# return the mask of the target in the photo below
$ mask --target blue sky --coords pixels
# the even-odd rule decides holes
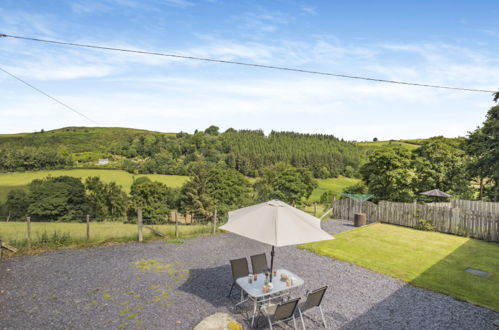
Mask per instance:
[[[398,80],[493,90],[499,89],[499,3],[495,1],[301,1],[146,0],[47,0],[43,1],[3,0],[0,4],[0,33],[230,60]],[[191,131],[214,124],[222,128],[280,130],[325,133],[351,140],[414,138],[436,136],[462,136],[483,122],[486,112],[493,104],[490,94],[427,89],[201,62],[75,48],[0,38],[0,60],[1,66],[96,120],[102,126],[134,127],[166,132]],[[70,126],[95,126],[89,122],[0,72],[0,133],[26,132]]]

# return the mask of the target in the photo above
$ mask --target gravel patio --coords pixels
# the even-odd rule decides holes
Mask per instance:
[[[230,313],[247,327],[245,310],[236,312],[232,308],[238,297],[226,298],[231,282],[229,260],[271,250],[268,246],[230,234],[186,240],[184,244],[173,244],[160,241],[145,244],[131,243],[98,248],[55,251],[36,256],[15,258],[0,263],[0,329],[96,329],[109,328],[190,329],[205,317],[216,312]],[[276,249],[275,267],[285,268],[297,274],[305,280],[305,285],[298,294],[325,285],[330,285],[323,304],[327,322],[332,329],[497,329],[492,323],[499,318],[499,313],[440,294],[413,287],[392,278],[352,265],[292,247]],[[323,223],[324,229],[332,234],[351,229],[350,222],[332,220]],[[320,322],[306,321],[310,329],[320,328]]]

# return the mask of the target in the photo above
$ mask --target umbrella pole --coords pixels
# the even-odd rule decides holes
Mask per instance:
[[[275,252],[274,250],[274,246],[272,246],[271,255],[271,259],[270,276],[270,282],[272,282],[273,278],[273,264]]]

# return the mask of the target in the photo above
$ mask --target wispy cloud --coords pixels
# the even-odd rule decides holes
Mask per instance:
[[[233,16],[230,20],[232,22],[241,30],[245,32],[249,37],[256,38],[260,37],[266,34],[276,32],[281,27],[288,24],[292,18],[290,15],[284,13],[265,10],[260,8],[258,11],[248,12],[242,14]]]
[[[10,39],[4,39],[0,60],[7,69],[51,93],[105,125],[132,126],[165,131],[193,130],[213,123],[223,127],[273,129],[331,133],[350,139],[413,137],[432,136],[436,132],[450,136],[462,135],[480,123],[491,99],[486,95],[402,86],[276,71],[161,57],[57,46]],[[258,9],[228,19],[235,29],[229,34],[203,31],[186,41],[167,43],[164,39],[142,38],[127,39],[125,34],[59,34],[64,28],[50,16],[19,11],[13,13],[0,9],[0,24],[10,33],[52,37],[56,39],[115,47],[137,49],[357,75],[387,79],[491,89],[497,88],[497,73],[499,69],[499,56],[491,46],[475,47],[438,42],[381,42],[341,38],[328,35],[292,36],[276,33],[295,22],[290,14]],[[0,75],[2,87],[0,91],[2,123],[13,131],[19,131],[20,123],[28,130],[87,124],[40,96],[8,77]],[[72,1],[72,8],[79,18],[86,18],[90,13],[105,12],[114,8],[125,10],[143,10],[152,14],[168,5],[173,12],[196,4],[182,0],[157,0],[146,2],[135,0],[103,0],[99,1]],[[301,10],[308,15],[314,12]]]
[[[25,33],[42,36],[51,36],[55,35],[54,31],[57,25],[54,22],[53,18],[48,15],[37,14],[28,12],[21,10],[7,10],[0,8],[0,20],[1,32],[13,34],[18,33]]]
[[[317,12],[315,8],[313,7],[301,7],[301,11],[306,14],[313,15],[317,15]]]
[[[152,0],[148,1],[134,0],[74,0],[68,4],[72,11],[78,14],[103,13],[114,11],[118,7],[136,10],[153,11],[160,12],[162,7],[169,6],[167,7],[187,8],[196,5],[192,2],[187,0]]]

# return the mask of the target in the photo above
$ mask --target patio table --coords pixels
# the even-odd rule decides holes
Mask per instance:
[[[295,274],[285,269],[278,269],[275,277],[274,275],[272,282],[273,288],[264,293],[261,289],[265,283],[265,274],[261,273],[257,274],[257,281],[253,280],[251,284],[249,280],[252,275],[241,277],[235,281],[253,302],[253,310],[251,326],[253,326],[255,316],[257,315],[258,304],[268,301],[272,298],[282,297],[288,293],[288,291],[295,289],[303,285],[304,281]],[[287,286],[285,281],[281,280],[281,274],[287,274],[289,279],[293,280],[291,285]]]

